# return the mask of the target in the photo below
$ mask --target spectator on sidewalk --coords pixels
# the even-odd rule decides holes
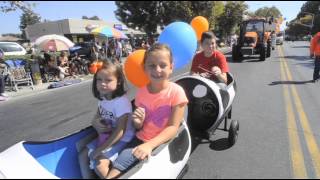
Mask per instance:
[[[196,54],[193,60],[190,74],[197,74],[203,77],[209,78],[217,83],[222,87],[225,87],[227,83],[227,72],[229,72],[229,68],[225,57],[224,54],[217,50],[216,37],[212,32],[208,31],[203,33],[201,39],[200,43],[201,45],[202,51]]]
[[[115,46],[113,40],[109,40],[108,45],[107,54],[107,58],[113,58],[115,54]]]
[[[8,99],[8,96],[4,93],[5,87],[5,80],[6,70],[6,66],[3,62],[3,65],[1,62],[0,67],[0,101],[4,101]],[[4,54],[2,50],[0,48],[0,61],[3,61],[3,58]]]
[[[144,39],[141,44],[142,49],[148,50],[150,47],[151,46],[147,43],[149,42],[146,42]]]
[[[1,74],[0,77],[0,101],[4,101],[7,100],[7,97],[4,93],[4,89],[5,83],[4,85],[5,81],[4,83],[4,78]]]
[[[74,75],[74,74],[76,70],[75,71],[75,67],[74,65],[70,65],[69,60],[68,62],[67,54],[63,51],[62,51],[59,57],[58,65],[60,72],[60,80],[62,80],[66,77],[64,76],[69,76]]]
[[[312,39],[310,45],[310,58],[311,58],[315,57],[315,65],[314,67],[313,80],[311,81],[315,82],[319,80],[320,76],[319,74],[320,70],[320,32],[318,32]]]
[[[237,36],[238,35],[235,34],[231,35],[231,38],[230,47],[234,47],[232,46],[237,44]]]
[[[272,50],[274,50],[276,46],[276,35],[275,31],[272,31],[271,34],[271,42]]]
[[[5,85],[4,77],[1,73],[0,78],[0,101],[4,101],[7,100],[8,96],[4,93]]]
[[[94,61],[98,60],[99,58],[99,52],[101,48],[98,43],[99,42],[93,41],[91,48],[91,60]]]
[[[64,77],[63,72],[60,71],[60,68],[59,68],[55,59],[55,57],[51,56],[50,57],[50,58],[48,62],[48,72],[52,72],[54,75],[54,79],[58,81],[58,79],[63,79]]]
[[[122,52],[122,47],[123,49],[122,44],[120,40],[116,40],[116,57],[119,61],[120,62],[121,62]]]

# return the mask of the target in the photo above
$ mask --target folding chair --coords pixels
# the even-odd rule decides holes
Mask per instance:
[[[27,83],[34,91],[34,87],[31,75],[30,76],[30,72],[26,72],[24,65],[25,63],[20,60],[17,61],[18,65],[12,60],[6,60],[5,62],[8,66],[8,71],[10,84],[12,89],[16,91],[18,91],[18,85],[22,84],[26,84]]]

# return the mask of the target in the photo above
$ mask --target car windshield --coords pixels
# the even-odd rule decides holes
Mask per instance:
[[[17,52],[22,51],[22,48],[15,44],[11,43],[0,43],[0,49],[1,49],[5,52]]]
[[[263,30],[263,22],[257,21],[252,21],[248,22],[248,23],[246,27],[246,30],[247,32],[256,31],[262,32]]]

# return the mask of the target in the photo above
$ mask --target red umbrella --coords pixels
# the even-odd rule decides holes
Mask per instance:
[[[68,49],[72,46],[70,46],[65,42],[61,40],[57,39],[48,39],[50,40],[46,40],[40,43],[38,46],[41,50],[46,51],[59,51],[70,50]]]

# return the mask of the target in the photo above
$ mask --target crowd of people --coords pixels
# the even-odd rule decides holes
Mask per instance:
[[[100,43],[93,41],[88,48],[89,53],[84,55],[77,52],[66,51],[56,52],[47,51],[43,52],[42,58],[37,56],[31,55],[32,59],[38,58],[40,70],[41,78],[43,82],[55,82],[62,81],[68,77],[76,78],[80,75],[84,74],[86,75],[90,73],[89,68],[92,63],[99,60],[107,61],[109,60],[114,63],[117,62],[121,64],[122,59],[127,56],[136,49],[142,48],[146,49],[150,48],[149,42],[145,40],[138,41],[138,40],[132,42],[127,40],[110,39]],[[7,68],[6,63],[0,63],[0,101],[4,101],[8,99],[8,96],[4,93],[5,89],[4,86],[5,86],[8,75],[4,73],[4,69]],[[4,52],[0,51],[1,58],[5,57],[4,56]]]
[[[93,42],[89,48],[89,55],[79,55],[78,52],[72,52],[62,51],[58,57],[57,57],[49,52],[45,52],[43,61],[41,62],[41,66],[42,74],[48,73],[53,75],[56,81],[60,81],[69,76],[74,77],[78,76],[80,74],[89,74],[89,65],[95,61],[102,60],[110,60],[113,62],[117,62],[121,63],[121,59],[123,56],[124,47],[120,40],[111,40],[107,42],[103,41],[101,45],[97,42]],[[131,53],[132,49],[128,48],[128,54]]]

